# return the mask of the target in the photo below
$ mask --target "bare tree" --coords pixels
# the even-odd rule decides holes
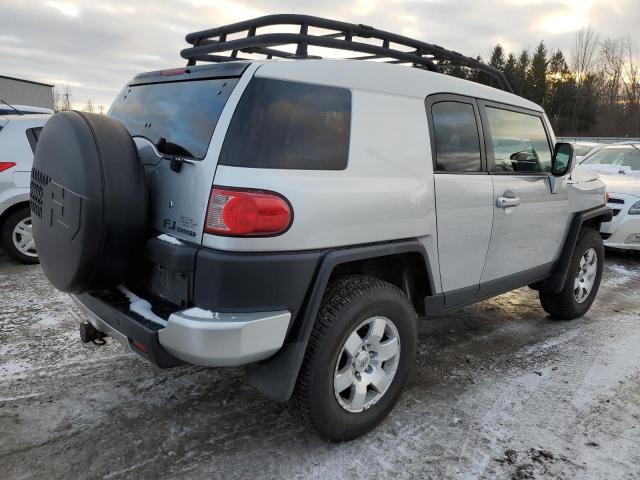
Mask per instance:
[[[640,137],[640,58],[637,47],[633,42],[630,36],[627,35],[621,39],[622,46],[621,48],[623,55],[622,66],[622,81],[625,107],[630,118],[635,124],[635,135]]]
[[[615,39],[607,37],[600,42],[599,62],[602,68],[605,79],[603,96],[603,100],[609,105],[617,103],[620,97],[620,93],[623,69],[624,65],[622,43],[620,39]]]
[[[72,94],[69,85],[66,84],[61,87],[54,87],[53,92],[53,108],[56,112],[69,110],[71,109],[70,98]]]
[[[83,111],[89,113],[93,113],[94,111],[94,107],[92,101],[89,99],[85,105],[83,109]]]
[[[578,84],[584,82],[588,74],[593,71],[595,62],[597,57],[596,55],[598,48],[598,36],[589,26],[576,32],[572,54],[572,68]]]

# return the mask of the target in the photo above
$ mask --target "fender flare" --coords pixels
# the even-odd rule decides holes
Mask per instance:
[[[288,401],[293,391],[320,304],[333,270],[339,265],[355,261],[407,253],[419,253],[424,260],[430,289],[434,293],[434,282],[430,263],[425,247],[417,239],[333,250],[327,252],[320,260],[319,265],[312,281],[304,303],[281,349],[273,356],[266,361],[245,366],[245,370],[249,383],[264,395],[277,401]]]
[[[612,217],[612,209],[604,205],[588,210],[576,213],[571,222],[560,256],[556,263],[552,274],[547,279],[532,286],[534,288],[541,291],[553,293],[560,293],[564,287],[568,273],[572,256],[581,230],[586,223],[593,223],[599,228],[601,223],[611,221]]]

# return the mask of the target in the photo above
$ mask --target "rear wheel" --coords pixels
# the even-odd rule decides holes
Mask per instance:
[[[31,212],[28,205],[17,210],[10,215],[3,224],[0,233],[0,241],[5,252],[14,259],[22,263],[29,264],[33,264],[38,263],[38,258],[33,237],[32,230]]]
[[[375,427],[387,416],[399,398],[414,362],[416,346],[416,315],[412,305],[402,291],[387,282],[363,276],[350,276],[339,279],[328,287],[315,323],[292,398],[289,404],[291,413],[307,426],[317,431],[320,436],[331,441],[349,440],[362,435]]]
[[[575,248],[563,290],[557,294],[541,291],[539,295],[542,307],[551,317],[561,319],[572,319],[582,316],[588,311],[596,297],[600,284],[604,263],[604,248],[601,236],[595,229],[586,228],[581,231]]]

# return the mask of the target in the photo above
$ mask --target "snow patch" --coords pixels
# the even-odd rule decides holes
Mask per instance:
[[[181,314],[187,316],[196,318],[207,319],[219,319],[219,313],[206,310],[196,307],[182,311]]]
[[[616,175],[619,174],[629,176],[640,176],[640,170],[632,170],[630,166],[625,166],[606,164],[581,164],[579,169],[587,170],[593,172],[612,175]]]
[[[610,263],[609,268],[609,269],[617,273],[626,277],[640,277],[640,270],[632,270],[628,269],[621,265],[611,264]]]
[[[166,234],[162,234],[155,237],[160,240],[171,244],[181,246],[185,244],[173,236],[171,236]]]
[[[147,301],[139,297],[125,287],[121,285],[116,288],[126,295],[130,302],[129,310],[143,317],[148,320],[163,326],[167,327],[167,321],[158,316],[152,311],[151,304]]]

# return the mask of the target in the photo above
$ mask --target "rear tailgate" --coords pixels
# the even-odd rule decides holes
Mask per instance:
[[[244,87],[257,67],[243,62],[228,63],[154,72],[138,76],[121,92],[109,112],[110,116],[122,122],[133,137],[146,172],[149,192],[150,223],[155,232],[162,232],[190,243],[201,244],[203,222],[220,149],[228,124]]]

